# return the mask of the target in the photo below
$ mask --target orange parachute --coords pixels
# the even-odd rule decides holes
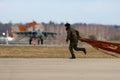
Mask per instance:
[[[7,36],[11,37],[14,37],[12,31],[12,29],[9,29],[8,31],[9,35]]]
[[[28,23],[29,27],[35,27],[36,24],[37,26],[37,22],[35,21]]]
[[[107,42],[95,40],[93,40],[85,38],[78,37],[78,41],[79,40],[83,42],[85,42],[89,44],[95,48],[97,49],[101,49],[113,52],[119,53],[120,55],[120,43],[117,43]]]
[[[26,27],[24,25],[20,25],[19,28],[20,32],[22,32],[26,31]]]

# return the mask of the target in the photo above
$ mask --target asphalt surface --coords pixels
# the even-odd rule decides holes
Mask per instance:
[[[40,58],[0,58],[0,80],[120,80],[120,59],[97,59],[73,59],[75,60],[71,59],[51,58],[44,58],[38,59]]]

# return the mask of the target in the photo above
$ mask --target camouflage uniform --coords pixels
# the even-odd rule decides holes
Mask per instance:
[[[74,29],[69,26],[67,26],[66,29],[67,33],[67,37],[66,41],[67,43],[70,39],[70,43],[69,48],[72,58],[75,58],[75,55],[73,49],[77,51],[83,51],[86,55],[86,51],[85,48],[79,48],[77,47],[78,41],[77,36],[79,36],[78,33],[78,31]]]

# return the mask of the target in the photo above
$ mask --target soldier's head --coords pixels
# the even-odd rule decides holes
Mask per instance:
[[[67,23],[65,24],[66,30],[69,30],[71,28],[69,23]]]
[[[66,22],[65,27],[70,27],[70,25],[71,24],[67,23]]]

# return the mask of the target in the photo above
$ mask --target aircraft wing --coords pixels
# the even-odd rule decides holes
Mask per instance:
[[[20,36],[31,37],[37,37],[37,32],[13,32],[16,34]]]
[[[58,34],[55,32],[48,32],[45,31],[41,33],[46,37],[49,35],[53,36]]]
[[[16,34],[20,36],[31,37],[37,37],[42,36],[47,37],[49,35],[53,36],[58,34],[54,32],[45,32],[47,31],[39,32],[33,32],[29,31],[27,32],[13,32]]]

